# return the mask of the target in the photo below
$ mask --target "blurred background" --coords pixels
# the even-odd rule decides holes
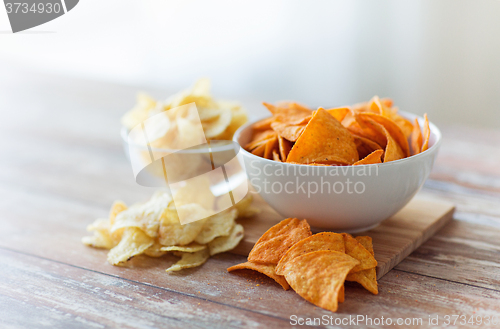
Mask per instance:
[[[78,88],[77,80],[94,81],[112,94],[112,85],[125,85],[130,92],[119,97],[124,112],[134,105],[135,91],[146,90],[161,98],[190,85],[199,77],[211,77],[215,96],[242,100],[253,117],[265,114],[261,101],[296,100],[311,106],[338,106],[370,99],[374,95],[392,97],[400,109],[421,114],[428,112],[433,122],[490,127],[500,127],[500,0],[447,0],[403,1],[399,0],[299,1],[243,1],[83,0],[69,13],[53,21],[24,32],[12,34],[5,10],[0,10],[0,77],[6,85],[15,80],[28,84],[30,79],[69,77],[66,94],[73,83]]]

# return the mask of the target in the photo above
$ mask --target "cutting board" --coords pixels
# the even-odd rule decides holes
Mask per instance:
[[[365,235],[372,237],[373,241],[375,256],[378,263],[377,270],[377,278],[379,279],[415,250],[452,219],[455,208],[451,203],[420,198],[418,196],[394,216],[384,221],[377,227],[365,232],[354,234],[354,236]],[[245,227],[245,237],[232,252],[238,254],[247,256],[253,246],[264,232],[284,218],[278,214],[257,195],[255,195],[254,205],[262,210],[260,214],[248,219],[238,220]]]

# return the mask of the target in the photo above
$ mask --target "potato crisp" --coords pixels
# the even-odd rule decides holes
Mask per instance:
[[[375,259],[371,237],[361,236],[354,238],[346,233],[325,232],[311,235],[309,226],[306,220],[301,221],[295,218],[288,218],[275,225],[265,232],[255,245],[250,254],[247,262],[227,268],[229,272],[242,269],[253,270],[264,274],[273,279],[286,290],[290,287],[298,294],[313,304],[333,312],[337,310],[339,302],[343,302],[345,298],[345,280],[357,282],[374,294],[378,294],[378,288],[376,278],[376,269],[377,263]]]
[[[181,210],[192,213],[203,214],[207,212],[205,208],[207,200],[214,203],[215,198],[211,193],[202,200],[197,200],[197,203],[188,203],[178,202],[174,204],[172,196],[168,193],[163,191],[157,191],[148,202],[134,205],[128,208],[123,202],[118,201],[113,204],[108,219],[98,219],[92,224],[86,229],[95,235],[85,237],[81,240],[86,245],[98,248],[110,249],[108,256],[108,262],[113,265],[125,265],[132,257],[144,254],[150,257],[161,257],[167,253],[171,253],[181,258],[178,262],[168,268],[167,272],[176,271],[201,265],[211,256],[234,249],[242,239],[244,235],[244,227],[234,222],[237,217],[250,217],[259,211],[251,206],[253,195],[249,194],[233,207],[200,220],[181,225],[176,211]],[[184,190],[179,190],[176,196],[176,201],[182,201]],[[193,200],[187,194],[185,200]]]
[[[272,117],[261,120],[253,125],[253,133],[252,140],[243,148],[255,155],[279,162],[309,165],[366,165],[383,163],[406,158],[421,153],[429,148],[430,131],[429,124],[426,113],[422,133],[418,120],[413,123],[397,113],[399,108],[393,106],[392,99],[380,99],[376,96],[369,101],[348,107],[326,109],[318,108],[315,112],[303,105],[293,102],[281,102],[275,105],[263,103],[266,108],[271,112]]]

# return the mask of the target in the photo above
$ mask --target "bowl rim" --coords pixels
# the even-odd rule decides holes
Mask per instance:
[[[433,123],[429,120],[429,125],[432,136],[433,133],[436,137],[434,144],[425,151],[418,154],[401,159],[392,161],[385,163],[371,164],[357,165],[356,167],[362,168],[369,166],[376,166],[387,167],[391,166],[398,165],[405,162],[412,161],[420,157],[424,157],[431,152],[433,152],[439,148],[441,144],[442,140],[442,135],[440,129]],[[239,139],[242,132],[249,127],[257,122],[271,117],[272,116],[267,116],[256,119],[249,121],[237,129],[233,136],[233,141],[239,144]],[[282,162],[279,162],[254,155],[246,150],[240,144],[240,151],[247,154],[252,157],[274,164],[282,164],[292,166],[304,166],[304,164],[298,164]],[[419,122],[424,120],[424,118],[415,114],[409,112],[403,111],[397,111],[402,116],[407,119],[412,119],[417,118]],[[330,167],[339,167],[333,165]],[[308,166],[312,168],[314,166]]]

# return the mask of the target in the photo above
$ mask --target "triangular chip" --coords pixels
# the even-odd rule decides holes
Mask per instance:
[[[280,136],[284,138],[289,141],[294,142],[298,139],[304,130],[306,126],[307,125],[291,125],[287,123],[275,122],[271,124],[272,129]]]
[[[378,286],[377,282],[376,267],[371,269],[364,270],[357,272],[353,273],[349,273],[346,278],[346,281],[352,281],[360,283],[363,287],[372,293],[376,295],[378,294]],[[361,244],[374,256],[374,253],[372,241],[371,237],[365,236],[359,236],[355,238]]]
[[[292,147],[292,142],[289,141],[280,136],[278,136],[279,146],[280,155],[283,162],[286,162],[288,155]]]
[[[312,114],[312,111],[304,106],[294,102],[282,102],[276,106],[267,103],[263,103],[273,115],[276,121],[292,124],[296,124],[303,121],[306,118]]]
[[[373,164],[382,163],[382,157],[384,153],[384,151],[382,150],[376,150],[361,160],[353,164],[354,165],[362,165]]]
[[[266,143],[263,157],[267,159],[271,159],[272,160],[273,158],[272,153],[273,155],[273,150],[278,149],[278,141],[277,137],[272,137],[274,138],[270,138]]]
[[[410,152],[409,145],[407,139],[404,134],[396,123],[395,123],[390,119],[379,114],[366,112],[368,113],[362,113],[358,114],[358,117],[365,121],[368,119],[370,119],[382,125],[389,133],[394,140],[398,143],[402,150],[405,156],[410,156]]]
[[[273,226],[261,236],[250,252],[248,258],[251,262],[277,265],[282,256],[285,254],[290,247],[299,241],[310,236],[311,236],[310,227],[306,220],[299,220],[296,218],[288,218]]]
[[[345,247],[345,253],[350,256],[360,261],[360,263],[353,268],[351,272],[360,272],[358,271],[374,268],[377,266],[377,262],[372,254],[359,242],[349,234],[345,233],[342,233],[344,237]]]
[[[360,262],[343,253],[334,251],[316,251],[296,257],[286,264],[285,269],[285,277],[290,286],[302,297],[315,305],[336,313],[338,306],[339,295],[344,283],[346,277],[350,270]]]
[[[428,149],[430,136],[430,131],[429,122],[426,112],[424,115],[424,116],[423,138],[424,138],[422,149],[422,152],[426,151]]]
[[[412,152],[412,156],[420,153],[422,149],[423,143],[423,138],[419,123],[417,118],[415,118],[415,124],[414,122],[413,130],[410,137],[410,144]]]
[[[342,122],[346,116],[350,111],[350,109],[346,107],[341,107],[343,108],[337,108],[327,109],[325,110],[329,113],[336,119],[340,122]]]
[[[374,151],[379,149],[383,150],[383,148],[375,142],[371,140],[361,136],[353,134],[353,136],[358,152],[360,160],[361,159],[363,159]]]
[[[323,232],[311,236],[298,242],[292,246],[280,260],[276,268],[276,273],[282,275],[284,274],[283,271],[285,264],[294,258],[299,256],[313,251],[326,250],[336,251],[340,252],[345,253],[345,247],[343,235],[339,234],[330,232]]]
[[[228,268],[227,271],[230,272],[237,270],[243,270],[247,269],[256,271],[265,275],[271,278],[283,287],[284,290],[288,290],[290,287],[284,277],[275,273],[275,265],[269,264],[258,264],[250,262],[244,262],[246,263],[239,264]]]
[[[401,159],[405,158],[405,154],[398,143],[393,139],[391,135],[384,126],[370,119],[368,119],[365,123],[375,130],[378,130],[386,136],[387,141],[384,154],[384,163]]]
[[[316,162],[321,163],[327,163],[333,159],[336,162],[344,162],[348,164],[352,164],[359,160],[358,152],[351,133],[337,120],[324,109],[319,108],[314,114],[302,134],[296,142],[288,155],[287,162],[306,163]]]

